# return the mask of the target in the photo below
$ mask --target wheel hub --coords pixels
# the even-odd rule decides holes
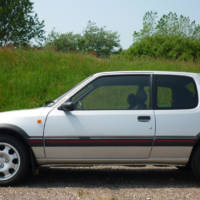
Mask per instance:
[[[4,166],[5,161],[6,163],[6,159],[2,157],[0,157],[0,168],[3,168]]]

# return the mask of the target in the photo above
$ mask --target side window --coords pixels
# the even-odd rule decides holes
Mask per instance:
[[[75,103],[76,110],[144,110],[150,108],[150,76],[148,75],[118,75],[116,76],[107,76],[99,78],[95,80],[84,88],[70,99]]]
[[[196,87],[194,80],[190,77],[185,76],[167,75],[156,75],[156,104],[156,109],[189,109],[194,108],[197,106],[198,102],[198,97]]]

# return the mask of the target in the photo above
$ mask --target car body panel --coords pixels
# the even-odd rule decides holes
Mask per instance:
[[[139,111],[132,110],[108,111],[75,111],[65,112],[54,109],[49,115],[46,123],[44,135],[45,137],[45,149],[47,158],[71,158],[73,157],[86,159],[89,158],[95,158],[95,152],[96,154],[96,158],[119,158],[123,157],[130,158],[148,158],[152,144],[152,139],[155,133],[155,122],[153,110]],[[66,147],[60,146],[65,139],[72,140],[79,149],[79,151],[74,151],[74,149],[66,143]],[[151,117],[151,120],[147,122],[141,122],[136,119],[139,116],[147,115]],[[55,144],[50,146],[53,143],[51,138],[59,140]],[[96,147],[96,151],[93,150],[94,142]],[[105,149],[107,149],[107,153],[105,153]],[[55,152],[55,145],[57,149]],[[85,144],[83,147],[83,141]],[[115,148],[112,148],[114,144]]]

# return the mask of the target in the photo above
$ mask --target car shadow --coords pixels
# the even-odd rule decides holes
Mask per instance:
[[[87,167],[83,168],[71,167],[65,168],[41,168],[39,175],[31,177],[22,184],[24,185],[18,185],[21,187],[23,186],[31,188],[69,187],[94,188],[99,188],[97,187],[114,189],[127,188],[160,188],[169,187],[178,188],[199,187],[200,185],[193,175],[191,171],[177,169],[177,168],[152,168],[118,167]]]

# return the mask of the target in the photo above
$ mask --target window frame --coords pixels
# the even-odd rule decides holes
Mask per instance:
[[[197,86],[195,81],[193,77],[185,75],[171,74],[154,74],[152,78],[152,99],[153,97],[152,102],[153,102],[152,104],[153,110],[189,110],[197,108],[199,104],[199,95]],[[161,108],[157,107],[157,89],[156,78],[159,76],[173,76],[186,77],[191,79],[194,84],[194,87],[196,91],[197,95],[197,103],[195,107],[191,108]]]
[[[153,88],[153,83],[152,78],[153,80],[153,74],[144,74],[140,73],[142,74],[124,74],[110,75],[106,75],[100,76],[96,78],[90,82],[74,94],[65,102],[70,101],[72,101],[72,98],[78,93],[82,90],[83,90],[90,84],[99,79],[103,77],[112,77],[123,76],[121,77],[128,76],[148,76],[149,78],[149,108],[147,109],[135,109],[131,110],[127,109],[87,109],[81,110],[75,109],[72,111],[136,111],[153,110],[153,98],[152,94]],[[83,98],[96,89],[95,87],[94,89],[90,91],[90,92],[85,95],[81,95],[81,98],[79,96],[78,100],[77,100],[72,103],[77,104],[78,102],[78,101]]]

